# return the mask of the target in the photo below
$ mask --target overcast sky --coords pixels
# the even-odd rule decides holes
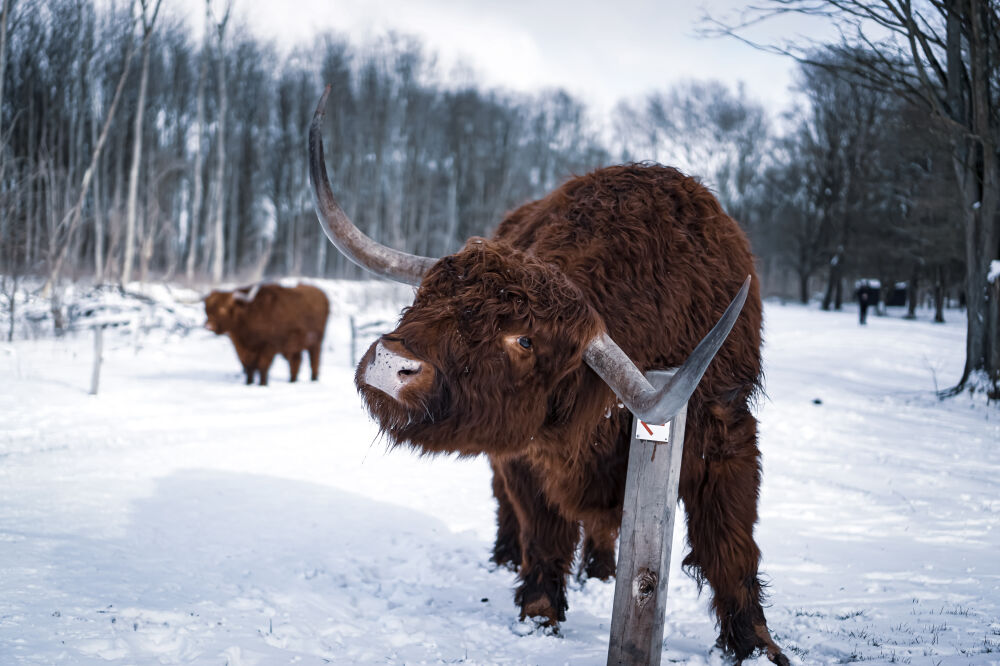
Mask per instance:
[[[746,3],[733,0],[682,1],[672,0],[486,0],[295,0],[291,2],[235,0],[234,18],[262,37],[273,38],[283,44],[309,44],[315,35],[332,28],[358,44],[392,30],[420,37],[428,49],[438,54],[445,73],[457,63],[471,67],[484,83],[523,91],[552,86],[562,87],[604,112],[622,97],[633,97],[652,89],[662,89],[683,78],[718,79],[733,84],[745,82],[747,95],[775,109],[786,105],[794,64],[788,59],[760,52],[733,39],[708,39],[696,36],[699,20],[706,12],[722,18]],[[816,34],[822,29],[796,19],[768,25],[764,37]],[[200,30],[203,0],[186,0],[195,26]]]

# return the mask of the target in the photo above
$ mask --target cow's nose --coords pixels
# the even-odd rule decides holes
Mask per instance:
[[[380,340],[376,345],[374,353],[365,371],[364,378],[365,383],[385,393],[398,400],[403,389],[417,381],[424,369],[424,362],[405,356],[389,347]]]
[[[423,366],[422,362],[406,360],[397,372],[397,374],[404,383],[409,381],[421,372]]]

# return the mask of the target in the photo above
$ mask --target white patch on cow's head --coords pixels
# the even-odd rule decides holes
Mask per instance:
[[[408,358],[385,348],[380,340],[376,345],[376,349],[364,373],[364,383],[385,393],[394,399],[399,400],[401,391],[410,381],[412,376],[420,371],[422,365],[420,361]]]

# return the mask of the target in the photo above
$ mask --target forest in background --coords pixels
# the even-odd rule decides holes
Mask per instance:
[[[698,79],[620,102],[608,118],[597,118],[584,103],[558,88],[530,94],[483,87],[471,75],[449,76],[418,38],[392,34],[362,45],[334,33],[287,51],[231,24],[227,6],[207,0],[205,38],[196,35],[189,19],[152,0],[104,4],[89,0],[4,0],[0,44],[0,289],[12,308],[21,276],[40,277],[55,300],[64,281],[116,284],[156,279],[206,285],[292,275],[359,278],[362,272],[329,247],[315,218],[306,168],[305,131],[324,84],[332,84],[324,137],[334,190],[350,217],[372,238],[408,252],[436,256],[455,251],[468,236],[488,234],[505,212],[550,190],[569,177],[612,162],[652,160],[680,167],[709,185],[751,238],[765,293],[806,300],[818,296],[826,309],[852,299],[855,279],[877,278],[886,289],[903,280],[910,286],[910,304],[961,302],[967,289],[962,205],[955,182],[952,138],[932,115],[890,87],[873,85],[852,65],[870,54],[859,48],[818,48],[799,60],[796,106],[780,115],[737,88]]]

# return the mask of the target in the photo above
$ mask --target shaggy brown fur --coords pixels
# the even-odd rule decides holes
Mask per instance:
[[[296,382],[304,350],[308,350],[311,368],[311,380],[316,381],[319,375],[320,353],[329,311],[328,299],[320,289],[306,284],[288,288],[275,284],[262,284],[251,300],[245,300],[251,293],[252,287],[243,287],[234,291],[213,291],[204,299],[207,318],[206,327],[220,335],[229,334],[246,375],[246,384],[251,384],[258,373],[260,386],[267,385],[269,369],[275,355],[280,353],[288,360],[290,368],[290,381]],[[233,296],[240,293],[244,299]]]
[[[586,343],[605,329],[642,370],[679,366],[719,318],[754,266],[746,237],[706,188],[674,169],[653,165],[627,165],[602,169],[570,181],[552,193],[507,215],[491,239],[471,239],[461,251],[440,260],[423,279],[412,306],[404,310],[398,327],[382,341],[429,365],[432,372],[419,391],[403,389],[397,401],[362,381],[375,345],[360,362],[356,381],[370,411],[394,443],[407,443],[427,452],[487,453],[495,474],[493,489],[499,504],[494,561],[517,569],[521,581],[515,596],[522,618],[534,616],[550,627],[564,619],[566,582],[583,525],[582,575],[606,579],[615,572],[614,547],[621,520],[631,415],[619,407],[611,389],[580,359]],[[760,553],[753,537],[760,475],[755,421],[748,410],[760,384],[761,304],[755,280],[741,316],[689,403],[680,493],[687,511],[690,553],[683,562],[698,579],[711,585],[722,647],[739,660],[761,648],[777,663],[788,663],[769,636],[762,608],[758,568]],[[529,350],[517,342],[521,336],[531,338]]]

